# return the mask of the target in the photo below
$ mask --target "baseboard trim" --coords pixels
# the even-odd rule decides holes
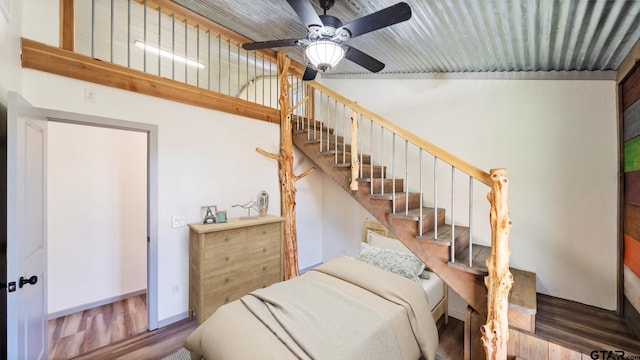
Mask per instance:
[[[89,303],[66,309],[51,313],[47,315],[48,320],[51,320],[60,317],[72,314],[78,312],[83,311],[108,304],[144,294],[148,291],[145,288],[140,290],[104,299]]]
[[[161,328],[172,324],[185,319],[189,317],[189,313],[187,310],[186,312],[180,313],[178,314],[165,319],[161,320],[158,321],[159,328]]]

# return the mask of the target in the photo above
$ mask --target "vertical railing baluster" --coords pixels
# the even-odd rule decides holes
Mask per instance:
[[[211,62],[212,64],[211,57],[211,32],[210,28],[207,32],[207,89],[211,91],[211,67],[212,69]]]
[[[218,70],[218,74],[217,79],[218,77],[218,84],[217,91],[221,93],[222,93],[222,87],[221,89],[222,83],[221,77],[222,73],[222,44],[221,35],[218,35],[218,64],[217,68]]]
[[[131,67],[131,0],[127,0],[127,67]]]
[[[227,95],[231,95],[232,94],[231,85],[231,73],[232,75],[231,66],[231,39],[227,39],[227,61],[228,59],[227,68]]]
[[[253,72],[254,84],[253,89],[254,87],[254,102],[257,102],[257,83],[256,85],[257,77],[257,52],[254,52],[254,67]]]
[[[359,136],[360,141],[359,144],[360,149],[359,150],[360,161],[359,176],[361,178],[363,178],[363,165],[364,167],[363,158],[363,146],[364,148],[363,142],[364,144],[363,137],[363,131],[364,133],[363,126],[362,116],[363,115],[359,114],[358,118],[358,125],[360,133]]]
[[[334,118],[333,125],[334,123],[333,130],[334,128],[333,135],[333,149],[335,153],[334,164],[338,164],[338,128],[339,130],[338,123],[338,100],[334,98],[333,103],[333,120]]]
[[[185,34],[184,39],[184,59],[185,57],[184,66],[184,83],[188,85],[188,69],[186,60],[188,56],[188,22],[186,18],[185,17],[184,23],[185,25],[184,30]]]
[[[110,16],[110,62],[113,63],[114,59],[114,46],[115,40],[114,21],[115,17],[114,10],[114,0],[111,0],[110,5],[111,9]]]
[[[162,56],[160,55],[161,49],[161,32],[162,34],[161,22],[162,12],[160,7],[158,7],[158,76],[161,76],[161,60]]]
[[[418,232],[419,236],[423,236],[423,205],[424,207],[423,200],[424,196],[423,195],[423,152],[422,148],[419,148],[419,186],[420,202],[419,213],[418,228]]]
[[[451,262],[455,264],[455,167],[451,166],[451,256]]]
[[[392,151],[391,157],[392,155],[391,164],[391,172],[392,172],[391,176],[392,186],[391,184],[392,190],[392,213],[395,214],[396,212],[396,191],[395,182],[396,176],[395,172],[396,138],[396,134],[394,131],[392,134]]]
[[[342,150],[343,157],[342,162],[346,164],[346,153],[347,151],[346,146],[347,134],[351,133],[347,131],[346,126],[347,128],[347,123],[351,123],[350,122],[346,120],[348,119],[346,110],[346,106],[347,105],[343,104],[342,116],[343,126],[343,135],[344,133],[343,139],[344,137],[343,144],[343,152]]]
[[[240,57],[241,47],[237,45],[237,70],[236,68],[237,76],[237,89],[233,92],[237,94],[236,98],[237,97],[240,98],[240,92],[242,88],[241,83],[241,70]],[[247,85],[248,83],[248,76],[247,78]]]
[[[434,167],[433,176],[434,186],[433,184],[434,192],[434,240],[438,240],[438,209],[437,205],[438,201],[437,182],[437,166],[438,158],[434,156]]]
[[[195,28],[196,32],[196,87],[200,87],[200,69],[198,65],[200,62],[200,33],[199,24],[197,24]]]
[[[143,52],[143,72],[147,72],[147,53],[146,48],[148,39],[147,38],[147,1],[145,0],[143,2],[143,22],[144,20],[143,29],[143,39],[144,43]]]
[[[373,165],[373,131],[374,133],[373,126],[373,120],[370,119],[370,130],[369,153],[371,158],[369,166],[370,172],[369,176],[370,184],[370,193],[372,196],[374,192],[374,188]]]
[[[409,183],[408,162],[408,140],[405,139],[405,187],[404,191],[405,195],[405,215],[408,215],[409,207]],[[394,183],[395,185],[395,179],[393,179]]]
[[[384,173],[383,168],[384,170],[384,127],[381,126],[380,141],[381,146],[380,151],[381,156],[380,157],[380,170],[381,190],[381,194],[384,195],[385,193],[385,186],[383,174]]]
[[[91,57],[95,59],[95,30],[96,32],[95,25],[95,21],[96,23],[95,16],[95,11],[96,13],[95,6],[95,0],[92,0],[91,7]]]
[[[472,234],[473,224],[472,220],[473,216],[473,177],[469,175],[469,231],[469,242],[468,240],[469,246],[469,267],[473,267],[473,251]]]
[[[172,14],[172,54],[175,54],[175,14]],[[172,56],[172,61],[171,59],[172,67],[172,80],[175,80],[175,57]]]
[[[265,105],[265,80],[264,82],[265,76],[265,58],[263,54],[262,57],[262,67],[261,71],[262,75],[261,77],[262,89],[262,97],[261,104],[264,105]]]

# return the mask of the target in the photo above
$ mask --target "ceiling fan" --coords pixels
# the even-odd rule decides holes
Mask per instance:
[[[385,64],[365,53],[344,43],[350,39],[389,26],[408,20],[412,14],[410,6],[406,2],[401,2],[371,14],[361,17],[344,25],[338,18],[325,13],[334,5],[334,0],[319,0],[321,8],[325,11],[323,15],[318,15],[308,0],[286,0],[309,30],[305,39],[286,39],[246,43],[241,46],[246,50],[254,50],[270,48],[293,46],[305,46],[305,56],[307,63],[307,67],[303,76],[303,80],[314,80],[318,71],[323,72],[335,66],[344,58],[348,59],[372,72],[379,72],[384,68]]]

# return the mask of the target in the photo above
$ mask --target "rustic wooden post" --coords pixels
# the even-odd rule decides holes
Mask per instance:
[[[315,170],[315,168],[309,169],[297,177],[294,175],[293,166],[293,158],[292,125],[291,116],[294,109],[305,101],[304,100],[292,107],[290,106],[289,93],[291,87],[288,80],[288,71],[290,63],[290,59],[283,53],[279,52],[277,57],[278,73],[278,77],[280,81],[280,96],[279,101],[281,114],[280,133],[280,152],[278,155],[269,153],[261,149],[257,148],[256,150],[266,156],[278,160],[279,164],[279,177],[281,188],[281,212],[284,219],[284,240],[285,280],[295,277],[299,275],[298,260],[296,220],[295,211],[295,199],[296,193],[295,182]]]
[[[513,285],[513,277],[509,269],[509,258],[510,254],[509,243],[509,234],[512,223],[509,217],[507,200],[508,196],[508,180],[506,176],[506,169],[492,169],[490,173],[492,181],[491,190],[487,197],[491,205],[490,216],[490,222],[492,231],[491,238],[491,254],[486,263],[488,270],[488,275],[485,279],[485,283],[488,289],[488,304],[487,323],[481,327],[483,344],[487,360],[507,360],[507,348],[509,331],[508,318],[509,291]]]

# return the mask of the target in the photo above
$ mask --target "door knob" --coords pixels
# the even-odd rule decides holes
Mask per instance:
[[[38,279],[38,278],[35,274],[28,279],[25,279],[25,278],[21,276],[19,280],[19,288],[21,288],[25,285],[27,284],[34,285],[37,283]]]

